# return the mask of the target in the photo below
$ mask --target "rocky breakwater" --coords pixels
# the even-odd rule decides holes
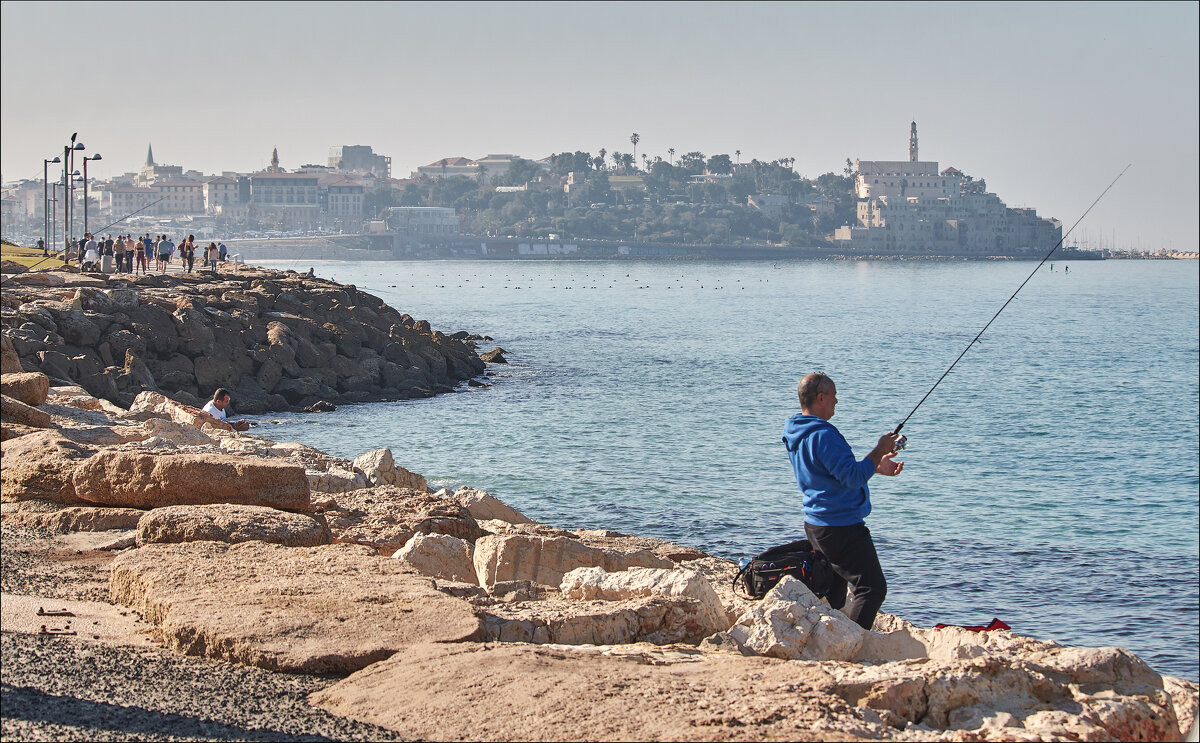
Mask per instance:
[[[444,335],[353,286],[287,272],[245,267],[235,272],[106,277],[63,269],[4,276],[0,323],[5,340],[17,354],[22,371],[43,373],[59,385],[76,384],[93,396],[129,408],[137,394],[150,389],[189,405],[201,405],[218,386],[232,389],[236,410],[249,414],[306,408],[313,405],[424,397],[451,390],[457,384],[484,375],[485,367],[466,332]]]
[[[146,391],[126,410],[94,398],[78,387],[42,385],[24,375],[5,376],[5,393],[23,394],[4,414],[0,464],[4,528],[36,528],[91,539],[110,603],[136,611],[157,643],[179,652],[277,671],[319,673],[343,678],[308,697],[313,706],[415,738],[501,740],[587,739],[770,740],[1178,740],[1195,724],[1197,684],[1163,676],[1119,648],[1071,648],[1010,632],[923,629],[886,614],[867,632],[787,577],[760,602],[737,597],[731,589],[734,564],[677,544],[603,530],[566,530],[535,522],[482,490],[431,491],[423,477],[398,465],[389,450],[376,450],[347,461],[301,445],[272,442],[194,422],[192,409]]]

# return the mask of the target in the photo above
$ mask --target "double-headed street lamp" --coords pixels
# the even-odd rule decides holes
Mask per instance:
[[[102,160],[102,156],[98,153],[92,156],[85,156],[83,159],[83,194],[84,216],[84,234],[88,234],[88,196],[87,173],[87,164],[89,160],[94,161]]]
[[[48,255],[50,243],[50,238],[47,229],[48,222],[50,218],[48,211],[49,207],[48,185],[48,164],[62,162],[57,155],[53,160],[48,160],[44,159],[44,189],[43,214],[44,218],[43,245],[44,255]]]

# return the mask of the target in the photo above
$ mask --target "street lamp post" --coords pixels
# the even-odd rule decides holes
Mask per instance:
[[[73,235],[73,224],[75,212],[73,201],[74,180],[81,175],[79,169],[74,169],[68,174],[67,181],[63,184],[64,192],[64,237],[70,247],[74,247],[78,258],[82,259],[82,250],[80,245]]]
[[[89,160],[96,161],[103,159],[101,155],[98,153],[92,156],[85,156],[83,159],[83,195],[84,217],[84,233],[88,234],[88,193],[87,170],[87,164]]]
[[[50,216],[47,212],[49,207],[48,188],[48,163],[60,163],[60,158],[56,156],[53,160],[48,160],[44,159],[44,177],[43,181],[44,187],[43,216],[44,216],[43,245],[44,255],[48,254],[48,250],[50,245],[50,238],[47,232],[47,227]]]
[[[52,235],[56,242],[57,239],[57,204],[58,200],[57,195],[57,188],[62,182],[57,182],[51,185],[51,196],[50,201],[55,205],[51,211],[51,217]],[[64,265],[68,264],[68,258],[65,250],[63,256]]]
[[[65,190],[64,211],[64,247],[69,250],[71,238],[72,224],[73,175],[78,175],[73,166],[73,159],[75,150],[84,150],[85,146],[80,142],[76,141],[77,133],[73,133],[68,144],[64,146],[63,161],[64,170],[63,175],[63,182]]]

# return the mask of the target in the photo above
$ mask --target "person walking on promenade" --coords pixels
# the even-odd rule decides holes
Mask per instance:
[[[227,248],[223,242],[219,242],[217,247],[218,247],[219,262],[225,262],[227,254]]]
[[[844,611],[848,617],[869,631],[886,596],[886,582],[872,538],[864,520],[871,510],[867,481],[876,473],[888,476],[899,475],[904,462],[894,461],[897,433],[888,433],[882,436],[866,458],[858,461],[843,436],[830,422],[838,402],[836,386],[822,371],[805,375],[798,384],[801,412],[788,418],[782,435],[803,501],[805,534],[815,548],[827,557],[836,575],[827,598],[832,609],[842,609],[846,604],[848,587],[850,602]]]
[[[157,246],[157,251],[158,263],[161,267],[161,273],[166,273],[170,260],[171,254],[173,247],[171,243],[166,235],[161,235]]]
[[[115,269],[116,273],[120,273],[124,272],[125,266],[125,258],[126,248],[125,237],[119,234],[113,245],[113,254],[115,262]]]
[[[44,239],[39,238],[37,244],[37,248],[43,252],[43,256],[48,256],[48,253]]]
[[[92,235],[89,233],[85,235],[86,240],[80,262],[81,269],[85,271],[94,271],[98,269],[99,265],[100,255],[97,242],[93,239]]]
[[[219,258],[219,250],[217,244],[210,241],[210,244],[206,250],[206,254],[205,258],[214,276],[217,274],[217,265]]]
[[[194,264],[196,247],[192,241],[193,237],[189,235],[188,239],[180,243],[181,265],[186,268],[187,273],[192,273]]]
[[[136,239],[134,246],[134,252],[136,256],[137,266],[141,268],[143,276],[148,273],[147,248],[144,239]],[[137,270],[135,267],[131,273],[137,274]]]

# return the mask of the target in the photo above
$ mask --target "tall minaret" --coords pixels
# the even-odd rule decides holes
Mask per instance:
[[[281,172],[282,170],[279,163],[279,159],[277,147],[272,150],[273,151],[269,172]]]
[[[148,144],[148,149],[146,161],[145,166],[150,167],[154,167],[155,163],[153,157],[152,149],[152,145]]]
[[[918,162],[918,147],[917,126],[915,120],[911,124],[909,148],[909,156],[910,162]]]

